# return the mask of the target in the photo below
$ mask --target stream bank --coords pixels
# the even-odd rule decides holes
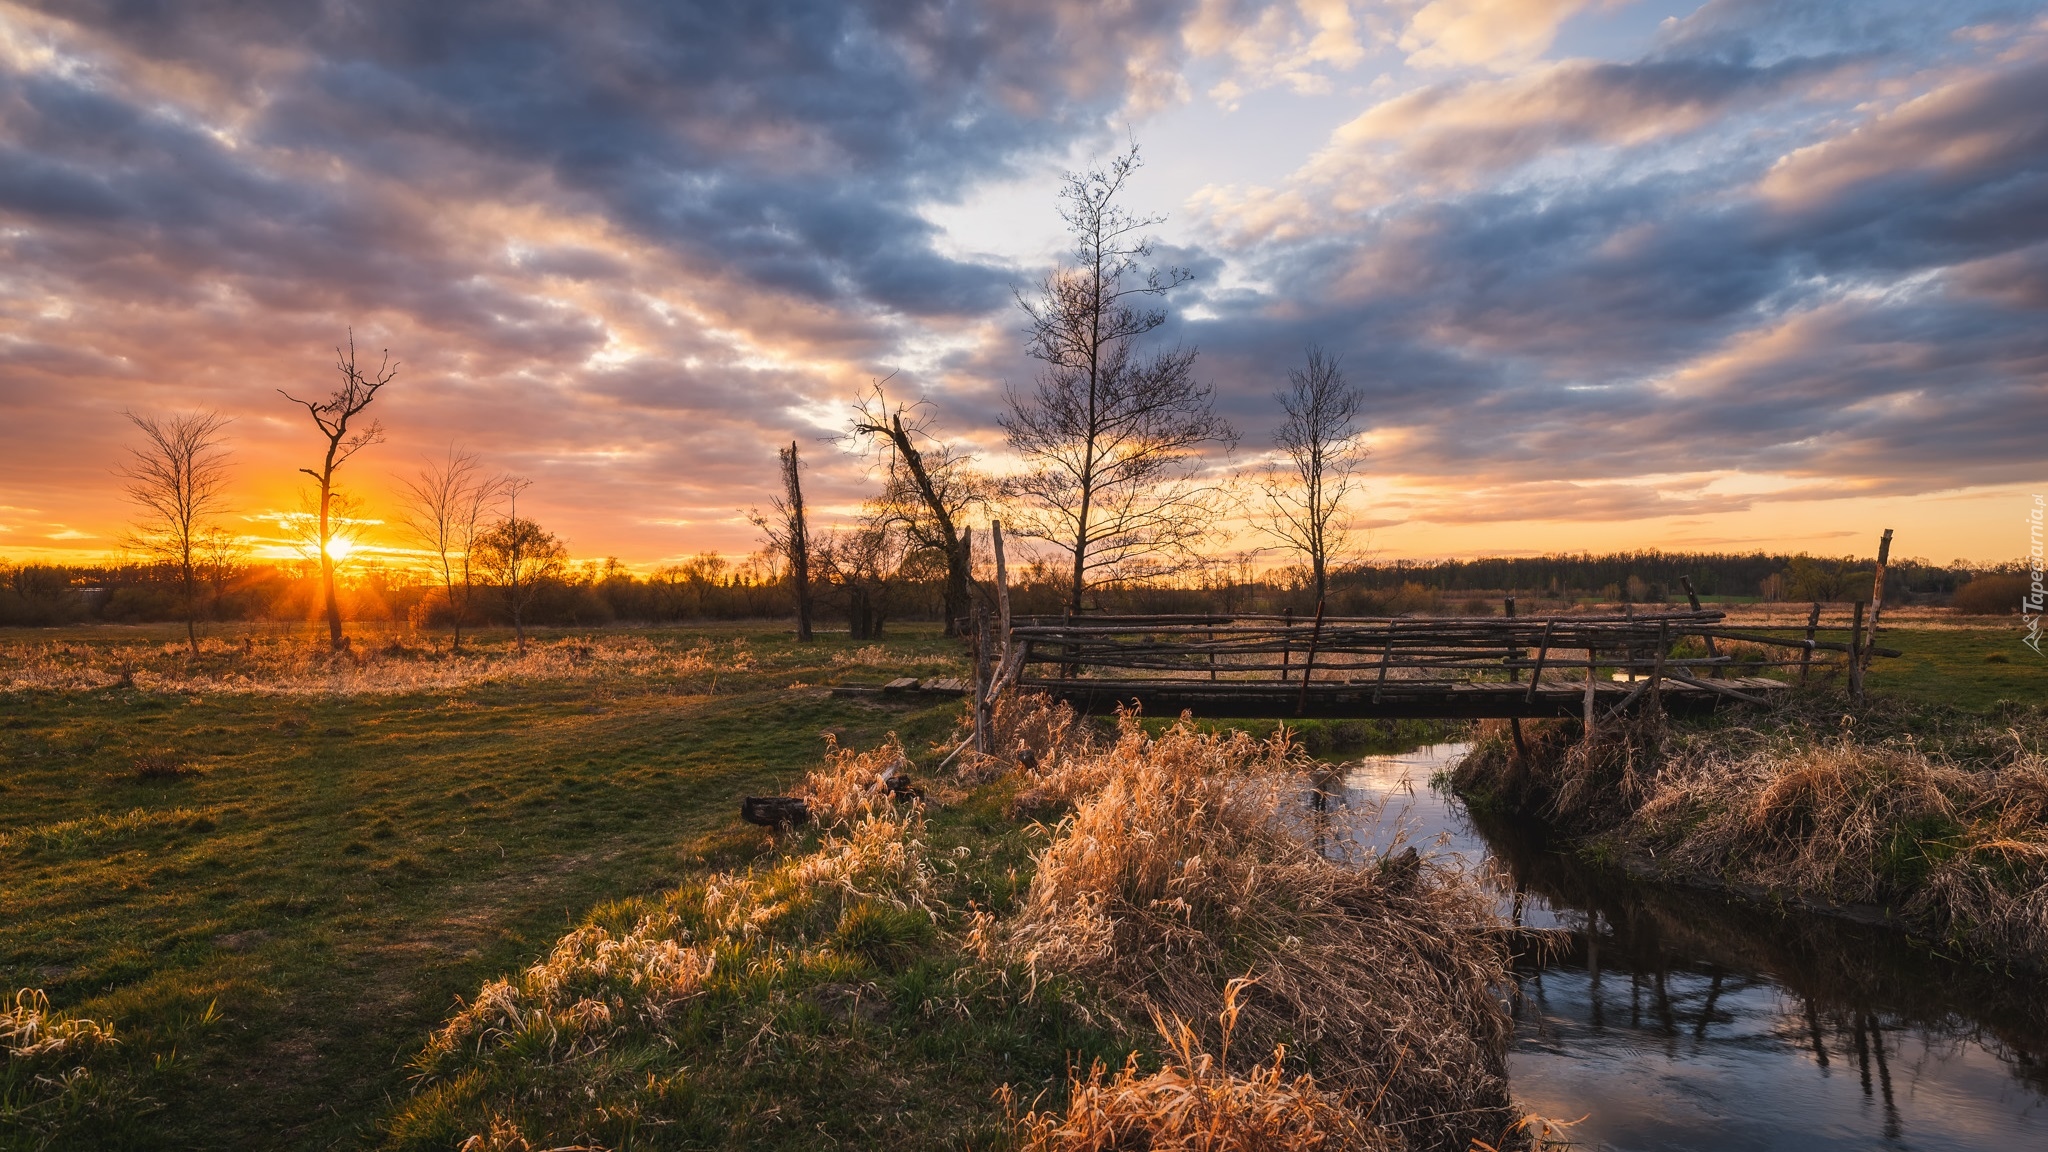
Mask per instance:
[[[1892,924],[1950,955],[1991,968],[2048,970],[2048,708],[2009,706],[1990,716],[1885,701],[1853,706],[1838,696],[1813,692],[1765,714],[1744,710],[1690,723],[1668,723],[1653,714],[1603,726],[1589,742],[1574,721],[1526,725],[1520,751],[1504,722],[1482,723],[1472,751],[1451,771],[1451,786],[1474,809],[1539,819],[1583,855],[1672,882]]]
[[[1940,959],[1891,930],[1637,879],[1563,851],[1534,823],[1469,811],[1455,795],[1431,785],[1463,760],[1470,746],[1449,743],[1347,764],[1346,802],[1359,810],[1384,805],[1379,822],[1360,822],[1374,852],[1412,844],[1441,863],[1492,875],[1501,914],[1527,926],[1571,929],[1573,946],[1539,964],[1522,963],[1508,1077],[1519,1104],[1550,1117],[1585,1118],[1571,1135],[1586,1146],[1613,1150],[1879,1148],[1976,1150],[2048,1146],[2048,1008],[2028,981]]]

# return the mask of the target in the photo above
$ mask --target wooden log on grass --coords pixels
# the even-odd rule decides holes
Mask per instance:
[[[745,796],[742,803],[741,816],[745,822],[765,827],[786,828],[801,826],[809,821],[810,815],[806,801],[800,797],[767,797]]]

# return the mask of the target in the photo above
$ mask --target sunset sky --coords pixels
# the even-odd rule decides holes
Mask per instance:
[[[1160,336],[1200,348],[1199,372],[1243,437],[1236,464],[1263,450],[1278,412],[1270,396],[1309,341],[1335,352],[1366,393],[1372,457],[1357,525],[1380,558],[1648,548],[1868,551],[1888,526],[1905,556],[2004,560],[2024,553],[2028,494],[2048,488],[2048,9],[2039,3],[1578,0],[849,3],[832,0],[493,2],[0,0],[0,558],[87,558],[116,548],[129,514],[113,472],[133,435],[121,413],[215,408],[231,416],[238,529],[269,538],[316,452],[312,427],[275,390],[323,391],[344,333],[403,362],[375,409],[389,435],[343,470],[371,518],[389,516],[392,477],[456,442],[535,482],[520,506],[588,556],[648,567],[695,552],[757,547],[743,510],[766,502],[778,445],[798,439],[813,462],[813,499],[829,517],[853,511],[870,478],[832,439],[869,379],[930,398],[938,425],[1009,468],[995,420],[1005,387],[1031,381],[1014,297],[1064,252],[1054,198],[1060,174],[1140,141],[1145,159],[1130,205],[1160,216],[1158,258],[1195,270]]]

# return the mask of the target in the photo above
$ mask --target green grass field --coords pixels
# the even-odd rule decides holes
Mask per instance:
[[[0,634],[0,673],[49,664],[52,684],[119,647],[140,653],[132,685],[0,691],[0,987],[46,989],[53,1007],[112,1021],[122,1042],[103,1095],[64,1105],[96,1111],[66,1119],[42,1114],[17,1131],[64,1131],[53,1147],[344,1148],[376,1143],[379,1123],[407,1100],[406,1063],[464,997],[491,978],[524,967],[605,902],[659,892],[758,852],[767,838],[735,820],[741,795],[779,791],[819,759],[826,730],[862,747],[895,730],[922,764],[955,723],[960,705],[833,697],[821,686],[962,671],[961,649],[924,627],[870,647],[831,638],[800,648],[778,627],[603,632],[588,643],[649,645],[663,659],[608,665],[570,637],[550,636],[553,672],[396,694],[357,690],[377,669],[352,673],[353,694],[331,695],[298,671],[290,692],[200,689],[146,672],[181,666],[166,629],[86,629]],[[1872,691],[1975,709],[2048,696],[2048,665],[2007,632],[1887,631],[1906,657],[1877,662]],[[0,1079],[0,1117],[29,1086]],[[392,667],[433,668],[417,642]],[[204,657],[218,673],[238,659],[226,644]],[[484,644],[502,657],[509,639],[491,634]]]
[[[1937,630],[1885,630],[1879,643],[1905,653],[1899,658],[1874,660],[1866,684],[1872,694],[1887,693],[1919,704],[1945,704],[1980,712],[2003,700],[2035,705],[2048,699],[2048,660],[2022,643],[2022,633],[2017,627],[2008,629]]]
[[[959,651],[926,628],[889,643],[886,665],[833,663],[856,649],[832,638],[801,650],[775,629],[746,629],[751,668],[663,679],[599,676],[554,683],[483,684],[451,693],[341,698],[252,694],[171,696],[131,689],[0,693],[0,988],[45,988],[54,1006],[114,1021],[133,1099],[108,1101],[107,1112],[134,1118],[119,1134],[106,1116],[72,1129],[101,1131],[73,1147],[323,1148],[356,1146],[374,1139],[373,1125],[407,1089],[402,1066],[432,1029],[485,980],[528,963],[599,902],[669,888],[711,856],[743,854],[764,840],[735,821],[742,794],[773,791],[819,759],[826,729],[863,745],[896,730],[915,751],[952,729],[958,704],[885,705],[790,684],[877,683],[894,674],[933,674]],[[133,643],[135,630],[18,633],[21,643]],[[726,646],[739,632],[652,633],[658,647]],[[143,780],[152,763],[188,774]]]

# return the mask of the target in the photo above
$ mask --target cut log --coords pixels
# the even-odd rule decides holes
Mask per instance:
[[[743,821],[765,827],[789,828],[803,825],[811,819],[807,803],[802,797],[764,797],[748,796],[743,799],[741,814]]]

